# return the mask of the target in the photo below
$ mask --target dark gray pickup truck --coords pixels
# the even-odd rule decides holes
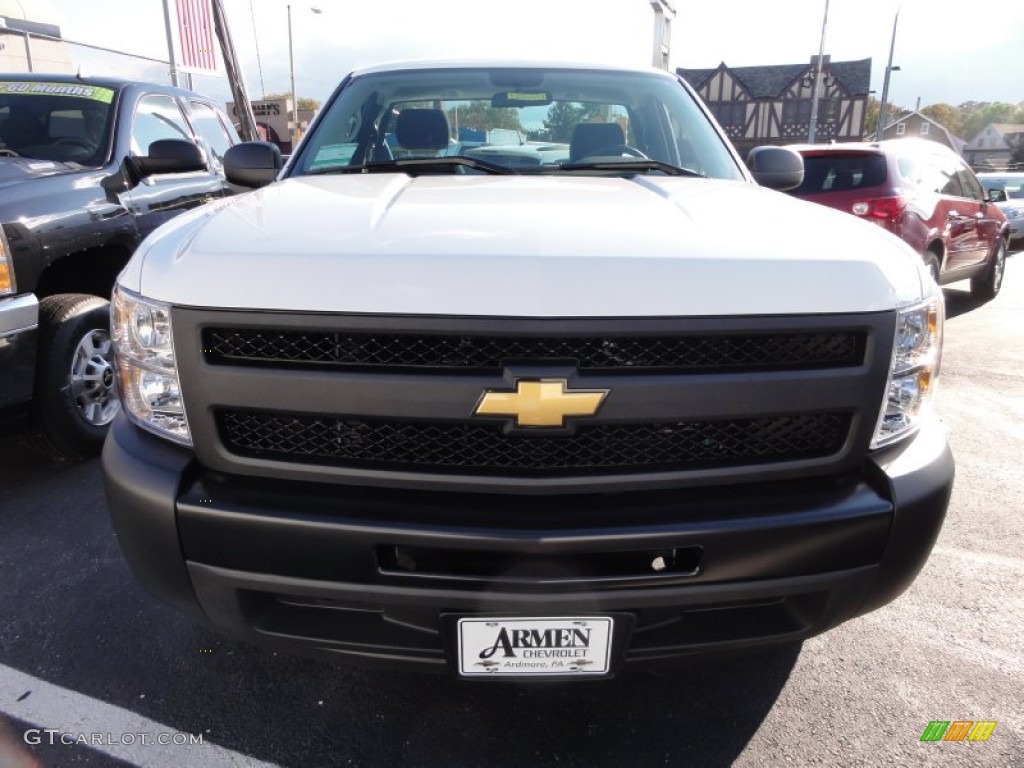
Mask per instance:
[[[114,386],[109,335],[109,295],[116,276],[145,236],[178,213],[230,192],[219,158],[238,140],[231,123],[210,99],[195,93],[159,85],[61,75],[0,75],[0,427],[26,425],[33,443],[59,456],[80,457],[97,452],[119,406]]]

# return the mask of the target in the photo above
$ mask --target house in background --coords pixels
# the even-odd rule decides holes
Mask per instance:
[[[990,123],[964,146],[964,155],[967,162],[973,167],[979,170],[1007,170],[1012,162],[1013,148],[1024,146],[1024,124]],[[1014,170],[1024,170],[1015,166]]]
[[[919,138],[939,142],[961,155],[965,144],[963,140],[955,136],[941,124],[921,113],[913,111],[888,124],[882,132],[881,139],[914,138]]]
[[[677,69],[677,73],[693,87],[707,104],[726,133],[742,154],[756,146],[768,144],[783,145],[807,141],[811,115],[818,56],[813,56],[808,64],[778,65],[729,68],[724,62],[714,69]],[[871,72],[871,59],[835,63],[827,56],[822,59],[821,81],[818,85],[818,112],[815,142],[844,141],[859,141],[863,139]]]

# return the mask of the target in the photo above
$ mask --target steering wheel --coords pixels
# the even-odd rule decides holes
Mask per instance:
[[[93,146],[87,141],[81,138],[69,136],[67,137],[61,137],[54,140],[54,145],[62,145],[75,146],[89,151],[93,150]]]
[[[647,155],[638,149],[624,144],[611,144],[604,145],[587,150],[585,157],[614,156],[619,156],[626,155],[637,158],[644,159],[651,159]]]

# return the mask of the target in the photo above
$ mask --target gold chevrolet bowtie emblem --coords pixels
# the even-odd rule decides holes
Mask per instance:
[[[520,380],[516,382],[516,390],[512,392],[485,391],[477,405],[473,415],[514,417],[516,427],[563,427],[567,416],[593,416],[610,390],[567,390],[568,381],[564,379],[543,379],[539,380]]]

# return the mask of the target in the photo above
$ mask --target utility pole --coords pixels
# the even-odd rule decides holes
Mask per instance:
[[[894,18],[892,35],[888,61],[885,71],[879,114],[878,123],[875,135],[876,141],[885,138],[883,133],[887,123],[888,94],[891,72],[900,68],[893,66],[893,60],[898,20],[900,11],[898,9]]]
[[[671,23],[677,13],[670,0],[649,0],[655,15],[652,65],[657,68],[669,71],[670,66]]]
[[[179,80],[176,55],[174,40],[175,40],[171,15],[169,4],[172,0],[164,0],[163,5],[168,51],[168,57],[170,68],[170,76],[172,85],[176,87],[180,85]]]
[[[814,78],[812,85],[812,103],[811,108],[810,123],[808,131],[808,143],[813,144],[816,138],[816,131],[818,115],[819,99],[819,88],[821,81],[826,35],[829,4],[829,0],[826,0],[820,40],[819,53],[817,59]]]
[[[289,51],[289,55],[292,109],[292,128],[290,138],[293,152],[298,140],[298,111],[295,81],[295,74],[293,48],[292,19],[291,8],[291,4],[287,4],[287,20]]]

